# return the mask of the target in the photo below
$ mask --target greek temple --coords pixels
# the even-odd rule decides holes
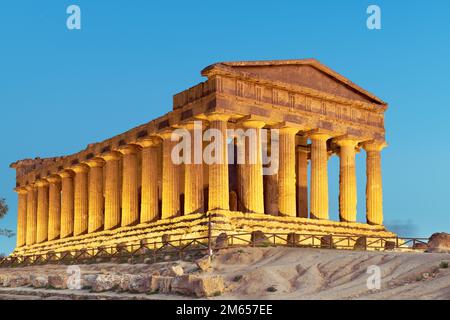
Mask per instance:
[[[205,81],[173,96],[173,109],[163,116],[104,141],[87,145],[87,149],[60,157],[19,160],[10,166],[16,170],[16,191],[18,195],[17,244],[13,255],[24,255],[117,245],[122,243],[159,242],[163,237],[180,240],[206,236],[211,222],[213,232],[240,233],[259,231],[286,234],[341,234],[361,236],[396,236],[383,227],[383,215],[381,153],[385,145],[384,113],[388,104],[314,59],[264,61],[224,62],[211,65],[202,70]],[[172,151],[178,142],[172,138],[175,130],[193,131],[196,123],[201,123],[202,130],[215,129],[223,134],[215,143],[221,146],[219,156],[223,161],[207,164],[202,161],[178,164],[172,160]],[[255,163],[235,163],[229,158],[238,143],[235,137],[227,135],[228,129],[255,129],[257,140],[243,150],[257,154]],[[330,221],[328,185],[328,160],[334,154],[339,157],[339,221]],[[263,174],[263,169],[269,165],[262,162],[262,152],[271,154],[278,168],[273,174]],[[366,190],[366,212],[357,212],[357,190],[360,186]],[[355,159],[363,150],[366,155],[366,168],[356,168]],[[366,170],[366,185],[357,185],[356,170]],[[276,139],[262,139],[261,131],[277,132]],[[201,144],[205,149],[207,144],[203,140]],[[271,148],[276,141],[278,148]]]

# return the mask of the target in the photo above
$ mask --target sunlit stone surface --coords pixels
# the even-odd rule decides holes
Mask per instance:
[[[152,121],[99,143],[89,144],[86,149],[71,155],[53,158],[20,160],[10,166],[16,170],[16,190],[18,194],[17,255],[43,253],[50,251],[76,250],[126,242],[136,243],[145,238],[159,242],[165,233],[173,239],[184,239],[207,235],[208,212],[213,223],[212,234],[260,231],[281,233],[336,234],[375,236],[394,236],[383,225],[381,161],[381,151],[385,145],[384,113],[387,108],[386,103],[314,59],[292,60],[217,63],[206,68],[201,72],[208,80],[173,96],[173,111]],[[200,147],[200,156],[214,143],[217,148],[211,153],[220,161],[174,164],[172,152],[181,138],[172,134],[178,128],[192,134],[196,122],[201,124],[200,135],[210,128],[221,134],[216,138],[200,137],[200,143],[190,136],[190,145]],[[329,221],[328,159],[335,155],[340,157],[339,221]],[[227,130],[238,129],[254,130],[255,143],[244,142],[244,155],[247,160],[254,154],[255,162],[240,164],[230,162],[229,151],[241,144]],[[365,224],[357,211],[357,189],[356,170],[365,170],[367,175]],[[367,153],[366,168],[357,168],[355,164],[360,149]],[[273,162],[263,163],[264,151],[271,154]],[[272,165],[278,169],[264,177],[263,171]],[[190,150],[191,157],[194,162],[194,150]],[[263,139],[266,130],[270,133]]]

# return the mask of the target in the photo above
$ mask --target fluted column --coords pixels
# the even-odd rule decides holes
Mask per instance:
[[[295,217],[296,215],[296,176],[295,161],[296,149],[295,137],[298,130],[297,128],[289,127],[283,127],[279,129],[279,173],[278,177],[279,195],[278,193],[279,200],[278,204],[280,215]]]
[[[48,181],[42,179],[35,182],[38,189],[37,212],[37,220],[36,243],[42,243],[48,239],[48,226],[49,204],[49,194]]]
[[[178,142],[176,141],[172,141],[172,131],[167,131],[159,135],[163,139],[162,146],[163,157],[162,190],[162,219],[172,218],[180,215],[180,196],[179,165],[175,164],[172,158],[172,151],[174,147]]]
[[[47,178],[49,182],[49,212],[48,235],[48,240],[52,240],[56,239],[60,237],[61,213],[61,180],[60,176],[54,175]]]
[[[105,163],[104,159],[97,158],[93,158],[85,163],[90,167],[89,174],[89,199],[88,203],[89,207],[88,214],[88,233],[96,232],[102,229],[104,221],[104,206],[103,183],[103,167]]]
[[[119,162],[121,155],[117,152],[111,152],[101,157],[106,161],[105,168],[105,205],[104,228],[105,230],[109,230],[117,227],[120,225],[121,215],[121,210],[120,187],[121,181],[120,176],[120,162]]]
[[[215,130],[221,135],[216,138],[220,138],[220,141],[214,141],[216,156],[217,161],[213,161],[213,163],[209,164],[209,182],[208,209],[213,210],[218,209],[229,210],[229,192],[228,161],[227,138],[227,122],[231,116],[224,114],[212,114],[207,117],[210,124],[210,129]]]
[[[74,236],[75,236],[87,233],[88,229],[88,178],[89,166],[84,164],[80,164],[73,167],[73,171],[75,172],[74,197],[75,200],[74,205]]]
[[[340,167],[339,190],[339,209],[340,221],[347,222],[355,222],[357,214],[357,192],[356,179],[355,158],[357,141],[350,139],[339,139],[335,142],[340,148],[339,154],[340,158]]]
[[[158,219],[159,210],[158,209],[158,166],[159,168],[158,159],[158,153],[159,149],[158,145],[162,142],[159,138],[155,137],[144,139],[138,142],[142,148],[141,154],[142,158],[141,187],[141,210],[140,221],[141,223],[150,222]]]
[[[185,163],[184,178],[184,215],[195,213],[199,213],[204,211],[203,204],[204,206],[203,195],[203,150],[202,129],[201,122],[191,122],[183,126],[187,129],[190,135],[190,142],[191,152],[190,163]],[[196,150],[197,146],[201,149]]]
[[[375,225],[383,225],[383,209],[382,186],[381,159],[381,150],[386,146],[386,142],[370,142],[363,144],[363,147],[366,151],[366,173],[367,177],[366,194],[366,213],[367,223]]]
[[[138,161],[137,154],[140,150],[140,147],[136,145],[128,145],[119,150],[123,155],[123,164],[122,187],[122,213],[121,226],[128,226],[133,225],[139,222],[139,218],[138,175]]]
[[[327,169],[328,165],[327,140],[331,137],[327,134],[323,133],[314,133],[310,135],[311,143],[311,181],[310,185],[311,189],[310,194],[311,218],[316,219],[329,219],[328,187],[328,171]]]
[[[16,247],[23,247],[26,243],[26,234],[27,212],[27,190],[22,187],[14,189],[18,194],[18,205],[17,228],[17,232]]]
[[[296,177],[297,195],[297,216],[303,218],[308,218],[308,157],[309,149],[304,145],[298,145],[297,148]]]
[[[261,130],[265,124],[264,122],[255,120],[248,120],[241,123],[242,126],[247,132],[246,136],[248,137],[244,144],[245,146],[245,163],[241,169],[245,169],[245,185],[243,186],[242,198],[243,206],[247,212],[256,213],[264,213],[264,199],[263,176],[262,157],[261,134]]]
[[[62,187],[61,198],[62,196],[61,205],[61,216],[60,237],[65,238],[73,235],[74,221],[74,184],[73,180],[74,174],[72,171],[67,170],[59,173],[62,179]]]
[[[34,185],[33,184],[26,186],[27,192],[27,215],[26,222],[27,220],[26,233],[26,245],[31,245],[36,243],[37,221],[37,192]]]

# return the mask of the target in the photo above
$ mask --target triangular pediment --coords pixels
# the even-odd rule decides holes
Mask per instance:
[[[378,98],[314,59],[306,59],[304,60],[285,60],[244,62],[225,62],[216,64],[204,69],[204,73],[219,65],[224,66],[239,73],[242,72],[262,79],[280,82],[292,85],[296,85],[332,94],[344,98],[366,102],[380,104],[385,104],[382,100]]]

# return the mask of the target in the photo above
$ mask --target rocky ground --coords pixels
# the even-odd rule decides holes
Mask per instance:
[[[74,282],[74,269],[68,270],[68,266],[60,265],[53,265],[0,269],[0,299],[190,299],[194,298],[225,299],[450,299],[450,253],[348,251],[324,249],[275,247],[277,248],[243,248],[223,249],[216,254],[211,261],[206,257],[195,262],[180,261],[151,264],[117,264],[107,263],[80,265],[81,282]],[[380,276],[380,289],[368,289],[367,280],[372,274],[366,272],[379,266]],[[73,287],[82,286],[80,290]]]

